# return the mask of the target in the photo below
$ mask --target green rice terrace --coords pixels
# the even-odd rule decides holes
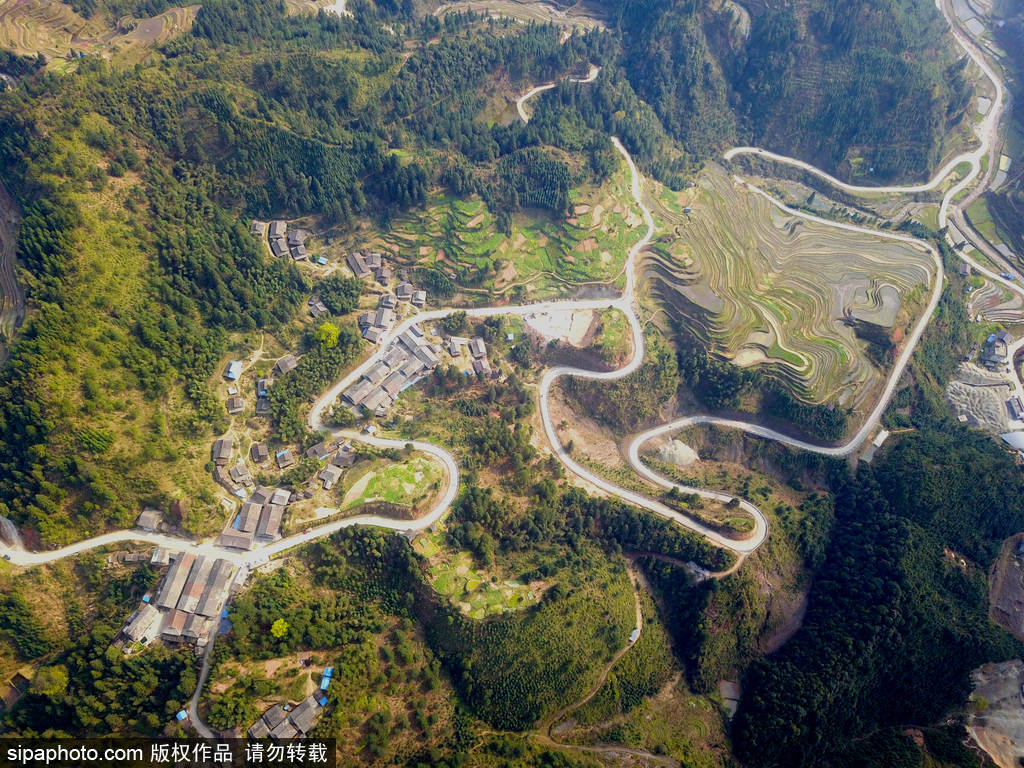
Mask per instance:
[[[424,211],[397,219],[390,230],[375,237],[365,247],[392,251],[405,264],[440,268],[451,280],[475,293],[505,294],[514,291],[532,299],[569,293],[575,285],[590,283],[622,284],[625,255],[640,236],[641,219],[631,202],[628,173],[623,165],[602,187],[585,186],[570,192],[572,211],[564,219],[534,210],[512,216],[510,234],[506,235],[485,203],[476,197],[461,200],[441,193],[434,193]]]
[[[803,399],[817,403],[831,401],[855,409],[869,404],[873,391],[883,382],[887,363],[923,304],[935,270],[928,253],[905,244],[829,227],[784,213],[763,198],[736,184],[719,166],[709,166],[695,187],[677,193],[656,186],[654,205],[658,231],[644,262],[652,291],[675,318],[681,318],[709,343],[714,353],[741,366],[767,365]]]
[[[500,581],[475,568],[471,553],[463,551],[452,553],[446,549],[443,532],[423,533],[415,540],[414,549],[430,562],[429,580],[434,589],[450,601],[471,618],[479,619],[535,605],[537,599],[530,587],[513,580]]]

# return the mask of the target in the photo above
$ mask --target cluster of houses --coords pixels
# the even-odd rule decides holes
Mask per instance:
[[[324,692],[326,685],[322,690],[305,698],[301,703],[293,708],[282,704],[276,704],[265,712],[248,730],[249,737],[256,739],[272,738],[276,740],[283,740],[297,738],[307,735],[311,731],[328,700]],[[329,683],[331,677],[327,676],[323,679]],[[330,668],[326,668],[325,675]]]
[[[980,358],[983,365],[990,370],[1005,370],[1009,364],[1009,346],[1013,341],[1012,337],[1006,330],[1002,330],[997,333],[990,334],[985,341]]]
[[[262,237],[265,230],[266,231],[271,253],[276,257],[289,257],[296,261],[308,261],[310,257],[305,245],[309,236],[307,232],[301,229],[295,229],[289,230],[286,222],[279,220],[271,221],[268,225],[263,222],[253,220],[249,230],[254,236]],[[316,261],[322,264],[326,264],[326,259],[322,257]]]
[[[255,412],[257,416],[269,416],[270,410],[269,389],[274,383],[276,376],[280,376],[294,369],[298,364],[297,358],[293,354],[289,354],[277,361],[272,371],[273,376],[263,377],[257,380],[255,385],[256,395]],[[231,415],[241,414],[245,408],[245,400],[239,395],[238,381],[242,373],[243,365],[241,361],[229,361],[224,373],[224,378],[229,382],[228,391],[228,398],[225,404],[227,412]]]
[[[170,565],[155,599],[147,594],[122,631],[124,642],[129,648],[147,644],[157,639],[172,644],[192,642],[198,647],[205,646],[212,630],[218,626],[234,566],[227,560],[209,558],[181,552],[171,555],[165,549],[157,548],[150,561],[155,565]]]
[[[363,279],[372,275],[382,286],[387,286],[392,278],[392,271],[384,259],[383,254],[376,252],[372,252],[365,256],[360,252],[352,252],[347,255],[346,260],[348,267],[355,277]]]
[[[254,491],[242,505],[241,509],[234,519],[231,526],[221,533],[217,543],[221,546],[236,549],[251,550],[257,542],[271,542],[280,537],[283,517],[286,507],[292,500],[292,494],[288,490],[279,488],[274,489],[261,486]]]
[[[486,344],[482,338],[476,337],[471,340],[464,337],[452,336],[445,342],[449,352],[453,359],[462,356],[462,347],[467,347],[472,360],[473,373],[494,378],[497,372],[492,369],[487,358]]]
[[[216,482],[238,498],[244,498],[255,485],[254,481],[244,461],[240,458],[233,466],[229,467],[234,450],[233,439],[225,437],[214,441],[211,451],[211,458],[214,464],[213,477]]]
[[[329,458],[332,452],[338,449],[327,465],[321,469],[317,476],[322,482],[325,490],[331,490],[341,478],[345,470],[355,463],[357,456],[350,443],[346,442],[340,445],[337,440],[322,441],[306,450],[306,456],[317,461],[323,461]]]
[[[368,369],[359,380],[345,391],[342,396],[343,402],[358,414],[360,406],[371,414],[379,416],[385,415],[400,392],[414,383],[440,363],[440,348],[430,344],[419,326],[414,324],[400,335],[391,345],[384,356]]]
[[[364,339],[374,344],[381,343],[396,319],[396,311],[400,301],[409,302],[418,307],[422,307],[426,299],[426,292],[421,290],[415,291],[410,283],[401,283],[396,290],[395,294],[385,294],[380,298],[378,309],[374,312],[363,312],[358,319],[358,324]]]

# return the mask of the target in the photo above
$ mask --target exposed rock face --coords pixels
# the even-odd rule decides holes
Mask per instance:
[[[672,440],[664,442],[658,449],[658,457],[663,461],[674,464],[681,467],[685,467],[700,461],[700,457],[694,449],[679,440]]]

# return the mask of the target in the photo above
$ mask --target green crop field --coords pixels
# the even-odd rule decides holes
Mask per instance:
[[[445,549],[443,532],[419,535],[413,547],[430,562],[430,583],[438,593],[449,600],[471,618],[479,619],[527,607],[536,603],[536,597],[528,586],[512,580],[499,581],[474,567],[472,556],[467,552],[448,553]]]
[[[898,341],[913,324],[935,272],[928,253],[905,244],[845,231],[799,218],[775,209],[767,200],[734,183],[720,167],[710,166],[701,176],[697,187],[677,193],[658,187],[654,195],[658,235],[645,263],[656,296],[707,340],[716,354],[741,366],[766,365],[790,383],[796,395],[811,402],[833,402],[857,408],[886,375],[865,353],[867,342],[855,334],[853,324],[870,330],[872,338],[887,346]]]
[[[350,509],[372,502],[378,502],[414,507],[425,499],[433,495],[440,487],[443,477],[443,470],[437,463],[424,457],[415,457],[403,462],[372,467],[351,481],[345,492],[342,509]]]

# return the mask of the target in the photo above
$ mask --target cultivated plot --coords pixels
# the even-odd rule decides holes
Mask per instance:
[[[812,402],[832,401],[855,408],[869,401],[872,390],[884,380],[884,370],[927,297],[935,267],[927,253],[904,243],[843,230],[790,215],[735,182],[720,167],[711,166],[702,174],[696,186],[678,193],[658,187],[655,217],[660,229],[645,265],[657,295],[712,345],[713,352],[741,366],[766,365],[791,384],[798,395]]]

